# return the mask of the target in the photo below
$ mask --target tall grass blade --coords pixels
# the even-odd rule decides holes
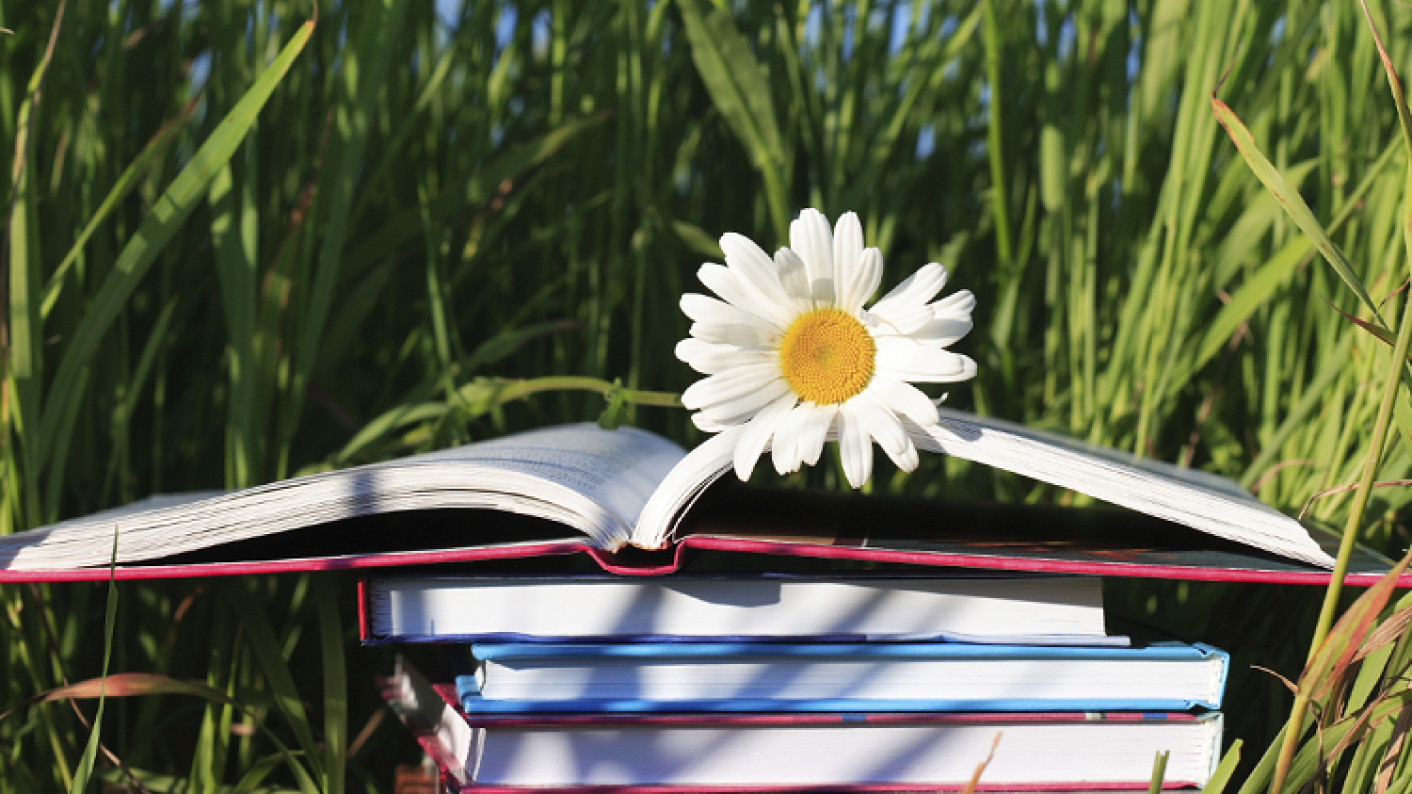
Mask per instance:
[[[339,794],[343,793],[348,746],[348,699],[347,670],[344,654],[344,625],[340,618],[337,602],[336,580],[323,576],[316,583],[315,597],[320,630],[324,685],[324,794]]]
[[[172,695],[194,696],[245,711],[245,707],[227,694],[200,682],[178,680],[156,673],[121,673],[54,688],[32,697],[0,715],[1,721],[26,706],[67,699],[93,699]],[[318,794],[318,788],[296,757],[263,723],[256,723],[263,736],[273,744],[297,781],[301,792],[308,794]]]
[[[192,100],[154,136],[140,154],[122,173],[75,241],[67,254],[50,276],[44,287],[40,316],[47,318],[62,293],[66,277],[82,252],[88,241],[101,225],[108,220],[124,199],[138,186],[140,181],[177,140],[195,114],[200,97]]]
[[[1236,768],[1239,763],[1243,741],[1239,739],[1235,739],[1202,789],[1207,794],[1222,794],[1234,775]]]
[[[324,232],[317,263],[300,315],[289,394],[290,399],[282,418],[280,455],[275,475],[283,477],[289,440],[303,406],[304,395],[313,372],[333,301],[348,236],[354,220],[351,216],[357,175],[364,156],[379,88],[384,83],[407,4],[383,1],[360,4],[356,9],[355,46],[344,52],[345,62],[337,76],[339,88],[327,165],[321,173],[316,212]]]
[[[694,62],[715,106],[745,148],[753,164],[765,182],[766,198],[778,241],[787,240],[790,217],[784,182],[785,157],[770,90],[747,40],[739,32],[729,14],[720,8],[703,7],[701,0],[677,0]]]
[[[81,794],[86,788],[91,777],[99,746],[106,701],[105,685],[113,644],[118,598],[115,577],[116,555],[119,537],[116,525],[110,561],[110,575],[105,612],[104,629],[104,643],[102,673],[99,679],[98,703],[89,738],[84,751],[76,767],[69,794]]]
[[[324,756],[314,738],[310,722],[294,682],[292,672],[284,657],[280,644],[262,608],[254,598],[237,596],[229,599],[241,619],[249,644],[273,694],[275,704],[289,725],[305,754],[314,779],[326,779],[323,763]]]
[[[61,420],[70,414],[68,404],[80,398],[79,375],[97,351],[99,344],[156,258],[204,196],[207,185],[230,157],[252,126],[258,114],[312,34],[314,22],[306,22],[191,159],[153,207],[116,261],[113,269],[90,304],[60,360],[39,429],[37,456],[29,465],[40,467],[51,457],[57,457]]]
[[[1363,305],[1382,323],[1381,314],[1352,266],[1335,243],[1330,239],[1299,193],[1264,156],[1250,132],[1231,109],[1212,92],[1210,100],[1213,111],[1249,167],[1266,187],[1280,202],[1290,216],[1311,241]]]

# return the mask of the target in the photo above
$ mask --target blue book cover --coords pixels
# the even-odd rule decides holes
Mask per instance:
[[[472,645],[477,671],[455,679],[463,705],[470,714],[691,712],[744,712],[1177,711],[1219,708],[1229,665],[1228,655],[1210,646],[1161,643],[1132,648],[977,645],[949,643],[890,643],[778,644],[713,642],[596,644],[490,643]]]

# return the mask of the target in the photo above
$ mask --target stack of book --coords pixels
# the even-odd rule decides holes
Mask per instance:
[[[458,785],[654,787],[723,790],[958,788],[968,782],[1000,734],[980,787],[1145,789],[1156,751],[1171,750],[1167,781],[1199,785],[1217,756],[1223,655],[1202,646],[1126,645],[1104,634],[1097,578],[1018,578],[1036,573],[1325,584],[1339,538],[1303,527],[1229,481],[994,419],[943,409],[938,425],[908,430],[918,449],[971,461],[1092,497],[1127,510],[934,501],[730,486],[735,430],[717,434],[690,451],[647,431],[582,424],[553,427],[357,468],[319,473],[229,493],[162,497],[0,539],[0,582],[101,580],[437,566],[533,564],[539,571],[598,568],[617,580],[392,579],[368,583],[364,635],[372,640],[459,643],[464,685],[417,688],[408,670],[388,688]],[[829,582],[777,578],[681,580],[680,571],[776,568],[901,565],[953,578]],[[1371,586],[1391,568],[1389,560],[1359,548],[1344,583]],[[1007,579],[955,578],[975,570],[1009,571]]]
[[[384,685],[384,696],[443,768],[447,788],[680,791],[851,790],[896,791],[964,788],[977,776],[979,790],[1147,790],[1157,753],[1169,753],[1164,784],[1172,788],[1204,785],[1219,758],[1226,656],[1213,648],[1172,643],[1139,644],[1106,633],[1099,578],[978,576],[963,578],[816,578],[789,576],[636,579],[610,578],[397,577],[365,581],[363,629],[368,642],[442,643],[461,668],[452,679],[430,685],[406,663]]]

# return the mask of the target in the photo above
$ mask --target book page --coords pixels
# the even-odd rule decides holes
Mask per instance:
[[[632,525],[656,488],[686,453],[677,445],[655,434],[629,427],[607,432],[592,423],[546,428],[417,456],[407,461],[419,463],[444,462],[459,465],[476,465],[518,472],[570,489],[609,509],[627,526]]]
[[[940,408],[941,422],[935,427],[923,429],[903,420],[919,449],[951,455],[990,465],[1270,552],[1326,568],[1333,568],[1334,561],[1296,520],[1263,503],[1226,479],[1057,436],[1001,420]]]
[[[0,570],[57,570],[107,566],[115,532],[119,536],[117,562],[123,564],[148,561],[351,518],[404,511],[455,508],[489,509],[546,519],[587,535],[593,544],[612,549],[625,543],[631,526],[659,482],[686,453],[679,446],[654,434],[631,428],[609,431],[590,424],[555,427],[392,461],[302,477],[192,501],[179,496],[150,500],[151,509],[122,508],[0,538]],[[447,548],[478,545],[473,526],[467,533],[447,538]],[[327,557],[344,553],[330,547]]]
[[[919,450],[952,455],[1009,471],[1279,555],[1326,568],[1333,567],[1333,560],[1297,521],[1264,504],[1224,478],[1104,448],[997,419],[941,408],[938,426],[922,428],[904,419],[903,423]],[[707,486],[731,469],[735,444],[744,428],[733,428],[718,434],[695,449],[669,474],[646,507],[633,532],[632,543],[649,549],[667,546],[681,516]]]

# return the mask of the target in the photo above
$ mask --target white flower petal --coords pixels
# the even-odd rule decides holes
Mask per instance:
[[[906,437],[906,448],[902,452],[895,454],[888,452],[889,457],[900,471],[909,472],[914,471],[918,466],[920,462],[920,455],[914,443],[910,437]]]
[[[786,393],[792,394],[787,384],[782,378],[771,382],[758,389],[715,404],[708,405],[701,410],[707,420],[719,425],[734,426],[747,422],[763,407]]]
[[[800,462],[812,466],[818,463],[829,432],[833,426],[839,410],[836,405],[817,406],[809,403],[810,411],[798,439],[798,457]]]
[[[968,290],[961,290],[931,304],[930,307],[937,318],[969,319],[976,304],[976,300],[973,294]]]
[[[736,426],[717,423],[709,419],[703,413],[698,412],[691,415],[691,419],[694,425],[703,432],[710,433],[718,433]]]
[[[940,420],[935,404],[920,390],[910,384],[897,379],[880,374],[876,374],[869,385],[867,391],[876,397],[891,410],[922,426],[934,425]]]
[[[837,306],[847,311],[846,303],[849,299],[854,283],[859,281],[858,273],[864,248],[863,232],[856,213],[848,212],[839,217],[834,230],[833,247],[834,280]]]
[[[958,382],[972,379],[976,376],[978,369],[975,361],[966,356],[958,354],[958,357],[962,360],[963,370],[958,376],[948,381],[938,381],[941,382]]]
[[[974,327],[970,319],[959,319],[947,317],[934,319],[908,335],[920,343],[934,347],[946,347],[961,339]]]
[[[862,418],[869,433],[899,469],[906,471],[913,471],[919,463],[919,456],[915,446],[894,412],[877,396],[866,391],[849,402],[859,401],[857,414]]]
[[[734,346],[739,348],[776,349],[780,342],[781,332],[774,329],[767,331],[756,325],[700,323],[694,323],[689,330],[691,335],[707,343]]]
[[[789,414],[782,419],[770,444],[772,462],[777,473],[783,476],[799,469],[798,453],[798,440],[807,421],[809,409],[808,404],[794,406]]]
[[[773,435],[781,419],[787,416],[797,399],[791,392],[780,397],[763,409],[748,423],[735,448],[734,467],[738,478],[742,481],[748,480],[759,457]]]
[[[790,299],[781,284],[775,263],[761,248],[748,238],[736,233],[727,233],[720,238],[720,245],[725,255],[726,265],[741,284],[754,292],[758,300],[767,307],[766,317],[783,326],[788,324],[795,312],[790,311]]]
[[[924,345],[910,338],[881,336],[875,338],[877,349],[876,371],[880,374],[909,382],[952,382],[969,379],[975,375],[975,364],[967,357],[945,350]]]
[[[799,217],[790,224],[790,246],[805,263],[812,294],[816,303],[830,305],[835,302],[833,247],[832,235],[826,217],[816,209],[808,208],[801,211]]]
[[[872,446],[870,436],[853,406],[849,403],[845,403],[838,408],[837,422],[839,451],[846,478],[851,486],[856,489],[861,488],[871,475],[872,461]]]
[[[801,312],[813,308],[813,300],[806,266],[797,253],[787,247],[782,247],[776,251],[774,258],[781,285],[793,302],[795,312]]]
[[[741,349],[731,345],[721,345],[707,343],[693,337],[680,341],[675,350],[677,358],[686,363],[693,369],[703,374],[712,375],[737,367],[768,364],[777,359],[777,354],[768,350]]]
[[[748,478],[767,446],[775,468],[781,475],[818,462],[829,435],[836,435],[846,480],[857,489],[871,478],[874,441],[902,470],[914,470],[920,457],[903,419],[926,427],[939,421],[935,405],[912,382],[956,382],[975,376],[975,361],[944,349],[971,331],[975,297],[965,290],[931,303],[946,283],[947,273],[938,263],[927,264],[866,311],[864,305],[878,289],[884,265],[879,249],[865,248],[862,227],[855,213],[845,213],[832,228],[821,212],[806,208],[790,226],[790,246],[781,248],[771,257],[749,239],[733,233],[720,238],[726,265],[703,264],[697,276],[720,300],[703,295],[683,295],[680,308],[692,320],[691,337],[677,345],[676,356],[707,377],[687,389],[682,398],[696,426],[710,433],[732,430],[733,464],[739,478]],[[779,349],[784,331],[804,312],[826,307],[839,309],[861,321],[877,345],[873,376],[865,391],[840,405],[801,404],[780,370]]]
[[[738,368],[708,377],[691,385],[682,394],[682,403],[688,410],[696,410],[730,402],[740,397],[758,391],[777,379],[782,381],[777,365],[752,365]]]
[[[881,313],[875,309],[868,312],[878,319],[877,334],[910,336],[914,335],[935,319],[933,311],[926,305],[901,308],[896,304],[886,305]]]
[[[753,313],[728,303],[703,295],[692,293],[685,293],[679,303],[681,309],[686,316],[695,322],[711,324],[741,324],[755,326],[768,333],[779,330],[774,324]]]
[[[905,449],[908,436],[894,413],[865,392],[848,400],[844,405],[860,422],[865,432],[879,444],[889,455],[899,454]]]
[[[927,304],[944,287],[947,277],[946,269],[938,263],[929,263],[898,285],[869,310],[876,314],[893,314],[900,315],[915,307]]]
[[[850,276],[846,277],[841,274],[838,280],[838,308],[854,316],[859,316],[866,302],[879,287],[883,271],[883,257],[877,248],[868,248],[861,252]]]
[[[770,306],[753,290],[742,284],[733,272],[724,266],[710,263],[705,263],[699,269],[697,275],[701,283],[726,302],[777,325],[783,330],[784,324],[777,315],[778,310]]]

